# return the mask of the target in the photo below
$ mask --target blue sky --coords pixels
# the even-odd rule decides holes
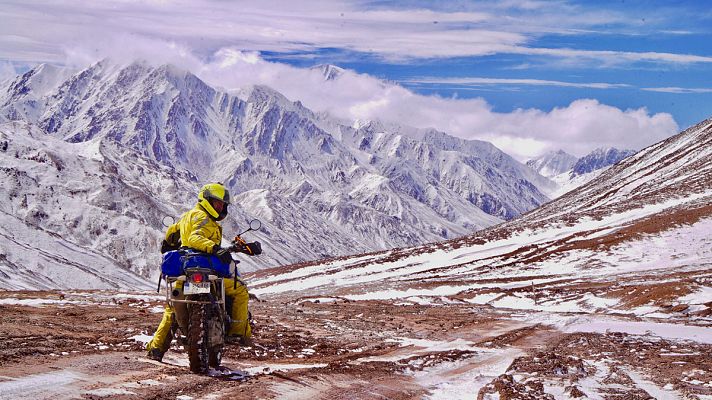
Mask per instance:
[[[43,62],[81,67],[106,56],[126,62],[138,58],[181,65],[209,82],[230,89],[253,83],[267,84],[318,111],[326,111],[348,120],[376,118],[404,122],[420,127],[434,127],[460,137],[488,140],[521,160],[558,147],[580,156],[600,145],[640,149],[712,115],[712,5],[707,1],[572,1],[560,0],[446,1],[304,1],[264,0],[259,2],[136,0],[101,2],[85,0],[45,1],[4,0],[0,12],[0,79]],[[337,82],[315,83],[311,66],[328,63],[351,70]]]
[[[333,63],[382,78],[396,81],[418,93],[463,97],[485,97],[499,112],[508,112],[518,108],[550,109],[583,98],[594,98],[620,108],[646,107],[652,112],[670,112],[682,128],[712,116],[712,3],[705,1],[619,1],[509,2],[524,7],[529,3],[530,9],[512,7],[500,9],[510,18],[531,19],[534,26],[538,15],[548,14],[547,19],[555,18],[559,6],[567,7],[570,11],[559,11],[562,19],[571,13],[591,14],[591,22],[545,24],[527,29],[526,42],[529,48],[568,49],[595,52],[646,53],[668,53],[672,55],[692,55],[710,58],[702,62],[669,62],[651,55],[651,59],[630,61],[612,56],[569,57],[502,52],[471,56],[408,58],[398,61],[376,54],[336,49],[291,54],[269,53],[264,58],[299,66],[308,66],[314,62]],[[491,2],[492,6],[482,5],[486,2],[421,2],[372,2],[369,7],[388,9],[426,8],[443,12],[482,11],[507,2]],[[610,87],[574,87],[565,85],[604,83]],[[496,28],[513,28],[493,23],[481,25]],[[452,83],[447,80],[461,77]]]

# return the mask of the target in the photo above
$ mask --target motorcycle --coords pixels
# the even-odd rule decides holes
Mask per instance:
[[[226,299],[223,278],[233,278],[237,285],[238,273],[235,265],[240,262],[234,259],[228,264],[223,263],[217,256],[188,249],[182,249],[167,252],[164,256],[158,289],[160,293],[161,279],[166,281],[166,301],[174,310],[174,327],[183,339],[183,343],[187,350],[191,373],[206,374],[211,367],[216,369],[220,366],[223,349],[231,321],[231,305]],[[255,219],[251,221],[247,230],[237,235],[228,248],[231,254],[243,252],[248,254],[248,244],[240,237],[246,232],[260,230],[261,222]]]

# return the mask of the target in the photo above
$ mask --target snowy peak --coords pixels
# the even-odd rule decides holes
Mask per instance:
[[[320,71],[326,81],[334,80],[338,78],[344,74],[346,70],[340,67],[334,65],[328,64],[321,64],[312,67],[311,69]]]
[[[544,155],[537,157],[526,162],[526,165],[545,177],[552,178],[565,172],[572,170],[578,159],[574,156],[562,150],[546,152]]]
[[[549,152],[539,157],[527,161],[526,165],[533,170],[550,179],[555,183],[554,189],[547,191],[546,194],[552,199],[583,185],[594,179],[608,167],[635,153],[633,150],[619,150],[608,146],[608,148],[600,148],[579,159],[561,150]]]
[[[47,92],[55,87],[73,73],[71,69],[54,66],[50,64],[41,64],[19,76],[12,82],[10,89],[14,95],[23,95],[31,93],[35,96],[39,97],[47,94]]]
[[[637,152],[633,150],[621,150],[611,147],[606,148],[600,148],[579,159],[573,167],[572,172],[572,176],[582,175],[593,171],[613,165],[630,156]]]
[[[609,167],[595,179],[565,195],[527,214],[525,219],[532,220],[566,214],[572,216],[576,214],[596,218],[611,212],[644,207],[654,204],[696,202],[696,198],[708,198],[712,190],[712,120],[707,120],[675,136],[640,151]],[[607,154],[608,150],[604,149],[593,153],[598,155]]]

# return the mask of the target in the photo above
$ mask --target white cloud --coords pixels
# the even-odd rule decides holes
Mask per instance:
[[[681,54],[658,52],[640,52],[618,51],[604,51],[582,50],[562,48],[533,48],[520,46],[511,48],[509,51],[503,50],[505,53],[549,56],[582,60],[599,60],[604,61],[609,65],[618,64],[628,62],[639,62],[643,61],[687,64],[692,63],[712,63],[712,57],[687,54]]]
[[[683,94],[706,93],[712,93],[712,88],[692,88],[670,87],[658,87],[656,88],[644,88],[641,90],[656,92],[668,93]]]
[[[664,31],[660,31],[665,34],[676,35],[692,35],[696,33],[692,31],[682,30],[662,30]]]
[[[374,10],[358,9],[355,2],[302,2],[280,1],[254,2],[203,2],[177,1],[169,3],[159,2],[117,1],[111,3],[90,1],[28,1],[8,0],[0,11],[0,58],[22,61],[62,61],[62,45],[85,45],[92,50],[113,52],[109,38],[121,35],[171,41],[210,51],[229,46],[245,50],[286,52],[301,51],[315,51],[322,48],[336,48],[376,54],[389,58],[443,57],[463,55],[491,54],[504,45],[522,44],[526,39],[524,35],[503,30],[478,27],[479,23],[492,19],[487,13],[467,12],[439,12],[421,9],[407,10]]]
[[[533,79],[515,79],[493,78],[470,77],[456,78],[426,77],[416,78],[401,81],[405,83],[447,84],[479,86],[486,85],[522,85],[545,86],[552,86],[582,88],[609,89],[632,87],[627,84],[603,83],[581,83],[557,81]]]
[[[597,26],[633,26],[635,20],[624,15],[559,2],[555,5],[534,1],[512,1],[504,3],[475,3],[466,5],[473,10],[452,12],[423,9],[369,9],[359,1],[239,1],[151,1],[119,0],[108,2],[84,0],[5,0],[0,11],[0,59],[29,62],[62,62],[66,49],[80,46],[90,52],[107,55],[130,50],[134,43],[145,40],[172,42],[191,49],[198,54],[210,54],[223,47],[233,47],[243,51],[314,52],[327,48],[360,52],[388,59],[442,58],[491,55],[499,53],[550,57],[559,59],[602,60],[609,64],[637,62],[690,63],[710,63],[712,57],[688,54],[548,48],[534,45],[537,37],[547,34],[574,36],[583,33],[594,34]],[[122,47],[115,47],[116,37],[131,39]]]
[[[17,72],[13,64],[9,62],[4,62],[0,61],[0,82],[1,82],[7,79],[14,78],[17,74]]]
[[[270,86],[281,92],[293,101],[298,100],[315,111],[324,111],[349,121],[375,119],[399,122],[422,128],[432,127],[462,138],[488,140],[521,161],[549,150],[563,149],[573,154],[583,155],[597,147],[606,146],[639,149],[678,132],[678,127],[671,115],[665,113],[651,114],[645,109],[621,110],[590,99],[577,100],[566,106],[547,111],[532,109],[520,109],[510,113],[496,113],[484,99],[461,99],[419,95],[399,85],[384,82],[373,77],[348,71],[335,80],[325,81],[318,69],[302,69],[261,59],[254,53],[245,54],[233,49],[219,51],[210,63],[201,66],[198,75],[209,82],[227,88],[236,88],[251,84],[262,84]]]

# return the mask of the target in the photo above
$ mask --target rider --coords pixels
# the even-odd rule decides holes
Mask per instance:
[[[198,195],[198,202],[195,207],[182,215],[179,221],[168,228],[161,249],[162,253],[182,247],[216,255],[224,264],[232,261],[230,251],[220,247],[222,236],[222,226],[217,222],[223,220],[227,216],[230,197],[228,190],[220,183],[211,183],[203,186]],[[249,296],[245,284],[238,277],[236,287],[234,279],[223,278],[227,301],[232,298],[232,320],[228,335],[229,341],[236,341],[242,344],[249,344],[251,335],[251,329],[248,319],[248,302]],[[146,346],[148,358],[160,361],[168,349],[173,338],[174,312],[170,305],[166,305],[162,320],[157,329],[152,340]],[[244,251],[249,254],[254,255],[261,253],[261,248],[259,242],[245,244]]]

